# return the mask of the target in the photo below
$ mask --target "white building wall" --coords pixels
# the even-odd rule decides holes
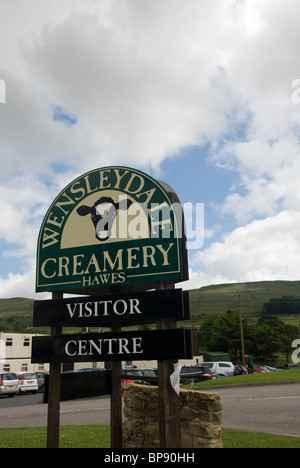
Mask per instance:
[[[49,370],[49,364],[39,363],[41,364],[31,364],[31,349],[32,337],[37,335],[29,334],[5,333],[0,332],[0,371],[6,371],[15,372],[26,371],[35,372],[39,370]]]

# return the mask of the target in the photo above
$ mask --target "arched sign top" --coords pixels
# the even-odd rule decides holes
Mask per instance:
[[[92,295],[109,292],[115,287],[119,290],[130,289],[129,285],[139,285],[139,289],[151,289],[157,281],[168,280],[176,282],[187,280],[187,265],[182,213],[176,194],[172,194],[170,187],[155,180],[141,171],[125,167],[103,167],[82,175],[65,187],[52,203],[43,221],[38,238],[36,291],[60,291]]]

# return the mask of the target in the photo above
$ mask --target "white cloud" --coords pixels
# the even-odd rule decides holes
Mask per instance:
[[[298,280],[300,275],[300,242],[299,238],[300,222],[300,213],[296,211],[284,211],[276,216],[253,222],[237,229],[225,236],[224,241],[215,243],[202,252],[195,255],[191,265],[191,279],[195,287],[211,284],[246,281],[275,280],[283,279],[290,280]]]
[[[29,273],[23,274],[24,275],[18,274],[15,275],[10,273],[7,278],[0,278],[0,298],[23,297],[34,297],[34,286],[35,276]]]
[[[300,209],[300,197],[299,184],[297,175],[300,169],[300,162],[299,153],[300,149],[297,135],[290,134],[285,138],[274,141],[255,140],[236,143],[232,142],[227,144],[220,153],[220,158],[236,164],[238,174],[236,187],[232,187],[232,193],[228,195],[220,209],[226,213],[232,213],[241,224],[257,217],[274,215],[284,209]]]
[[[234,0],[219,2],[214,6],[192,0],[186,4],[172,0],[162,2],[104,2],[105,7],[96,8],[96,2],[88,2],[79,8],[79,1],[67,2],[69,13],[58,11],[58,2],[52,2],[50,16],[39,8],[37,14],[38,22],[28,21],[32,29],[16,20],[20,29],[16,28],[12,43],[14,61],[10,69],[3,69],[10,95],[7,103],[1,140],[3,152],[10,151],[9,162],[18,157],[21,147],[26,156],[26,164],[34,170],[41,170],[39,155],[43,149],[43,164],[48,164],[64,156],[67,161],[79,163],[82,169],[87,169],[87,154],[90,168],[109,161],[134,162],[139,159],[140,164],[156,167],[166,156],[176,154],[183,146],[203,143],[216,137],[227,128],[226,114],[232,109],[232,102],[216,84],[219,74],[218,63],[222,54],[219,49],[224,38],[233,34],[230,28],[234,21],[231,11]],[[78,122],[71,131],[51,120],[52,105],[61,106],[68,112],[78,117]],[[32,13],[29,0],[23,12],[23,23]],[[15,13],[9,8],[4,10],[4,17],[8,21]],[[13,138],[17,129],[22,145]],[[18,64],[18,79],[15,75],[15,60]],[[219,31],[221,20],[224,27]],[[10,163],[7,169],[14,170]],[[12,126],[12,115],[15,119]]]

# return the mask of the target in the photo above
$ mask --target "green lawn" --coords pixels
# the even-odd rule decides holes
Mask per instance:
[[[239,384],[252,384],[274,382],[283,382],[294,381],[292,382],[300,381],[300,369],[292,369],[288,370],[283,370],[274,372],[264,373],[258,373],[249,375],[245,375],[233,377],[224,378],[198,383],[193,388],[209,387],[214,386]],[[188,385],[183,388],[190,388]]]
[[[88,425],[86,426],[60,426],[60,448],[110,448],[110,425]],[[2,429],[0,431],[0,448],[46,448],[46,427],[38,428]]]
[[[222,432],[224,448],[300,448],[300,438],[242,431],[229,429],[223,429]],[[110,425],[89,425],[87,426],[62,426],[60,429],[60,448],[110,448]],[[0,430],[0,448],[46,448],[46,428],[24,428],[22,429],[4,429]]]
[[[286,436],[277,435],[260,433],[236,430],[232,429],[222,429],[222,436],[223,440],[224,448],[300,448],[300,437]]]

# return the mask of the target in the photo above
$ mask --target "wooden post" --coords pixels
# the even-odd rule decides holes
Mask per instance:
[[[122,361],[115,361],[111,363],[112,375],[111,405],[110,413],[111,417],[111,448],[117,449],[118,448],[122,448],[122,385],[121,381],[122,371]],[[112,327],[112,331],[116,332],[122,330],[118,325]]]
[[[61,362],[58,362],[50,364],[49,383],[48,411],[47,434],[47,448],[59,448],[59,437],[60,415],[60,401],[61,379]],[[51,327],[51,335],[62,335],[62,327]],[[58,292],[54,292],[52,295],[52,299],[63,299],[63,293]]]
[[[178,361],[172,360],[160,360],[158,363],[158,388],[159,410],[159,422],[160,444],[161,448],[181,448],[181,432],[180,409],[180,398],[173,389],[170,382],[170,376],[174,370],[174,364]],[[177,327],[176,320],[170,319],[163,319],[157,323],[157,329],[168,329]],[[174,289],[174,282],[160,282],[157,286],[155,290]]]
[[[242,359],[242,365],[244,366],[246,365],[245,352],[244,338],[243,323],[241,308],[241,296],[239,293],[239,291],[237,291],[237,297],[239,313],[240,329],[241,341]]]

